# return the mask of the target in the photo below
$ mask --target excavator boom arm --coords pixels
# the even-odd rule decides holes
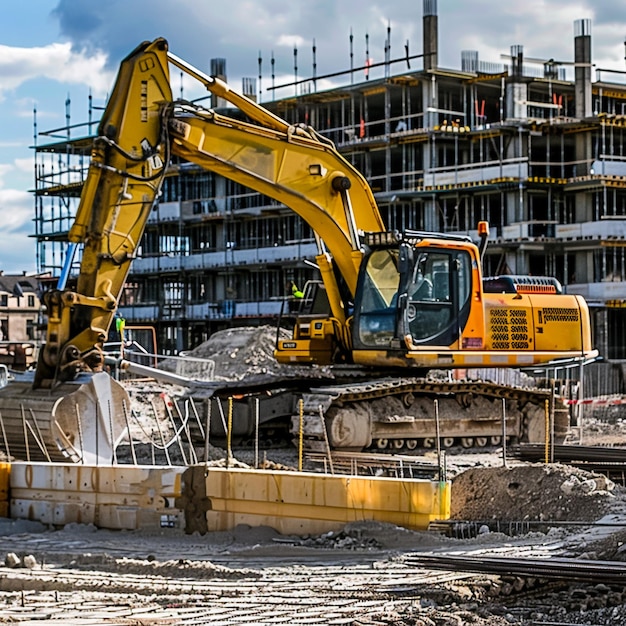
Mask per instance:
[[[266,128],[185,106],[176,108],[176,114],[168,116],[172,153],[265,195],[287,206],[303,218],[324,241],[349,289],[354,294],[362,255],[358,231],[380,231],[383,227],[376,205],[370,203],[370,191],[364,187],[359,188],[360,178],[355,176],[350,165],[338,154],[333,146],[314,138]],[[359,215],[358,225],[350,207],[346,207],[347,192]]]

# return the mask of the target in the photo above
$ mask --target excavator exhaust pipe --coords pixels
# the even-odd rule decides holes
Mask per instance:
[[[115,449],[126,431],[128,415],[130,411],[130,399],[125,389],[107,373],[101,372],[94,374],[85,374],[74,381],[61,384],[52,389],[32,389],[32,381],[12,381],[0,391],[0,443],[9,457],[26,461],[71,462],[89,464],[110,464],[114,459]]]

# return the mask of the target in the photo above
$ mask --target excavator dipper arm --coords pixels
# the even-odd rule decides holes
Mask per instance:
[[[142,44],[122,62],[115,87],[98,129],[98,135],[94,141],[89,170],[74,223],[68,235],[69,241],[83,246],[77,283],[71,288],[50,291],[45,295],[48,312],[47,340],[41,351],[35,378],[35,387],[51,387],[56,382],[73,379],[78,371],[99,371],[102,367],[101,346],[106,339],[131,262],[134,257],[150,212],[157,198],[169,158],[169,144],[162,141],[161,122],[161,104],[171,101],[171,91],[167,69],[167,48],[164,41],[158,40],[151,44]]]

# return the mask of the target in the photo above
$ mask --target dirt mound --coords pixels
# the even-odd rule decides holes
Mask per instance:
[[[182,358],[165,360],[159,367],[165,370],[175,372],[179,375],[200,380],[242,380],[250,376],[313,377],[322,375],[322,369],[312,366],[299,366],[278,364],[274,357],[277,334],[277,328],[270,326],[244,327],[228,329],[216,332],[205,342],[191,350],[185,352]],[[290,331],[281,328],[278,335],[283,340],[291,337]]]
[[[508,521],[594,521],[600,518],[614,506],[626,499],[625,490],[617,487],[604,476],[561,465],[532,465],[515,467],[472,468],[460,474],[453,480],[451,501],[452,505],[451,515],[453,519],[480,521],[499,520]]]

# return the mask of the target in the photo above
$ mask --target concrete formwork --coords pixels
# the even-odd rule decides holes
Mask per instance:
[[[426,480],[371,477],[233,468],[216,468],[197,465],[188,467],[115,465],[111,466],[43,463],[13,463],[10,472],[10,517],[17,519],[30,519],[57,526],[73,523],[93,524],[99,528],[126,529],[184,526],[187,532],[206,532],[231,529],[240,524],[271,527],[284,534],[316,534],[341,528],[348,522],[373,520],[415,529],[426,529],[431,521],[448,518],[450,511],[450,483]]]

